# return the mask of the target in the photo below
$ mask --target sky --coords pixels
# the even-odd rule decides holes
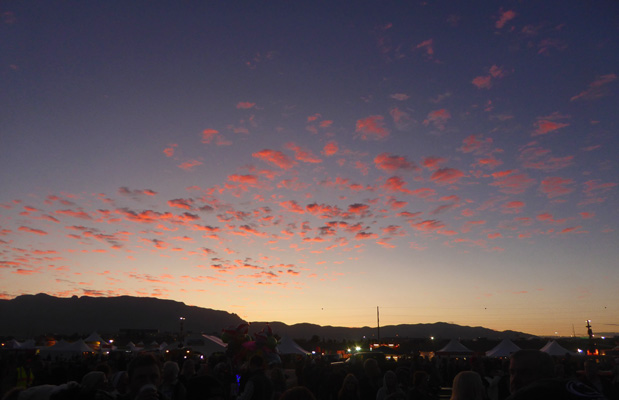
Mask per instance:
[[[596,332],[619,332],[618,140],[619,3],[610,0],[494,1],[402,1],[314,2],[28,1],[6,0],[0,6],[0,299],[39,293],[61,296],[150,296],[235,313],[247,320],[357,327],[377,325],[377,306],[381,325],[444,322],[545,335],[585,335],[587,318]]]

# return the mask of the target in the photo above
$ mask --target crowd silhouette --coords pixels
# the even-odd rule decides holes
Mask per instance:
[[[239,364],[221,352],[204,358],[179,354],[176,358],[155,353],[132,354],[122,352],[105,357],[100,355],[74,357],[70,359],[54,359],[22,354],[0,354],[0,395],[3,400],[79,400],[83,399],[122,400],[292,400],[436,400],[441,399],[462,400],[577,399],[619,399],[619,358],[553,357],[538,350],[521,350],[506,358],[474,357],[402,357],[396,361],[370,358],[345,362],[331,362],[327,358],[300,356],[277,363],[270,363],[258,354]]]

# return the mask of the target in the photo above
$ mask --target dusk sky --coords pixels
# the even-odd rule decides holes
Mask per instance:
[[[619,3],[610,0],[502,1],[271,1],[4,1],[0,6],[0,299],[42,292],[57,296],[150,296],[236,313],[246,320],[345,326],[376,326],[376,306],[380,307],[381,325],[445,322],[546,335],[585,335],[585,321],[590,318],[595,332],[619,332],[618,138],[619,118]]]

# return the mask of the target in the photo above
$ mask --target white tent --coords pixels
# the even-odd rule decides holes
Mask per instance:
[[[191,335],[185,338],[185,346],[190,348],[194,351],[202,354],[206,356],[219,352],[225,352],[227,346],[218,338],[213,336],[202,334],[197,335]]]
[[[210,335],[202,334],[202,338],[203,337],[213,342],[218,345],[218,346],[223,348],[227,348],[227,344],[222,341],[219,337]]]
[[[51,347],[44,347],[40,349],[41,355],[46,356],[50,355],[56,357],[64,358],[82,354],[87,352],[90,353],[94,352],[92,348],[91,348],[82,340],[71,343],[62,340]]]
[[[21,348],[22,344],[18,341],[16,339],[12,339],[5,343],[3,348],[10,349],[17,349]]]
[[[144,349],[143,348],[143,347],[138,346],[131,341],[126,345],[126,346],[129,351],[134,352],[138,352]]]
[[[473,353],[473,351],[469,349],[465,346],[461,344],[458,340],[452,339],[446,346],[436,352],[437,355],[468,355]]]
[[[573,355],[577,354],[573,352],[566,349],[553,340],[550,340],[545,346],[540,349],[540,351],[550,354],[552,356],[564,356],[567,354]]]
[[[103,338],[96,332],[92,332],[88,337],[84,339],[84,342],[90,343],[99,342],[105,342]]]
[[[486,357],[507,357],[521,348],[515,344],[509,339],[505,339],[492,349],[486,352]]]
[[[278,352],[283,355],[290,354],[306,355],[310,353],[298,345],[292,338],[286,337],[282,337],[280,341],[277,346]]]

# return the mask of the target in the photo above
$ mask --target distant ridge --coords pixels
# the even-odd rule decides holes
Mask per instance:
[[[0,335],[31,336],[48,333],[65,334],[87,334],[96,331],[103,333],[116,333],[121,329],[156,329],[162,332],[180,332],[179,317],[185,317],[184,326],[185,331],[200,331],[209,333],[220,332],[223,327],[240,324],[244,321],[237,315],[226,312],[186,305],[177,301],[143,297],[122,296],[118,297],[83,297],[60,298],[42,294],[19,296],[11,300],[0,300]]]
[[[60,298],[44,294],[18,296],[11,300],[0,300],[0,335],[25,338],[43,334],[60,334],[67,335],[76,334],[87,335],[95,331],[101,333],[116,334],[122,329],[155,329],[161,332],[180,332],[179,318],[184,316],[184,330],[188,332],[202,332],[212,334],[218,334],[225,328],[246,322],[237,315],[223,311],[187,305],[177,301],[153,298],[124,296],[116,297],[83,297]],[[472,327],[438,322],[431,324],[405,324],[393,326],[381,326],[380,331],[381,337],[424,338],[431,336],[444,339],[472,339],[482,336],[489,339],[518,338],[533,336],[521,332],[509,331],[500,332],[481,327]],[[355,328],[324,326],[306,323],[290,325],[268,321],[275,334],[301,339],[308,339],[315,335],[325,339],[358,339],[364,337],[371,338],[376,336],[376,327],[365,327]],[[250,335],[262,329],[267,322],[252,322],[250,326]]]

